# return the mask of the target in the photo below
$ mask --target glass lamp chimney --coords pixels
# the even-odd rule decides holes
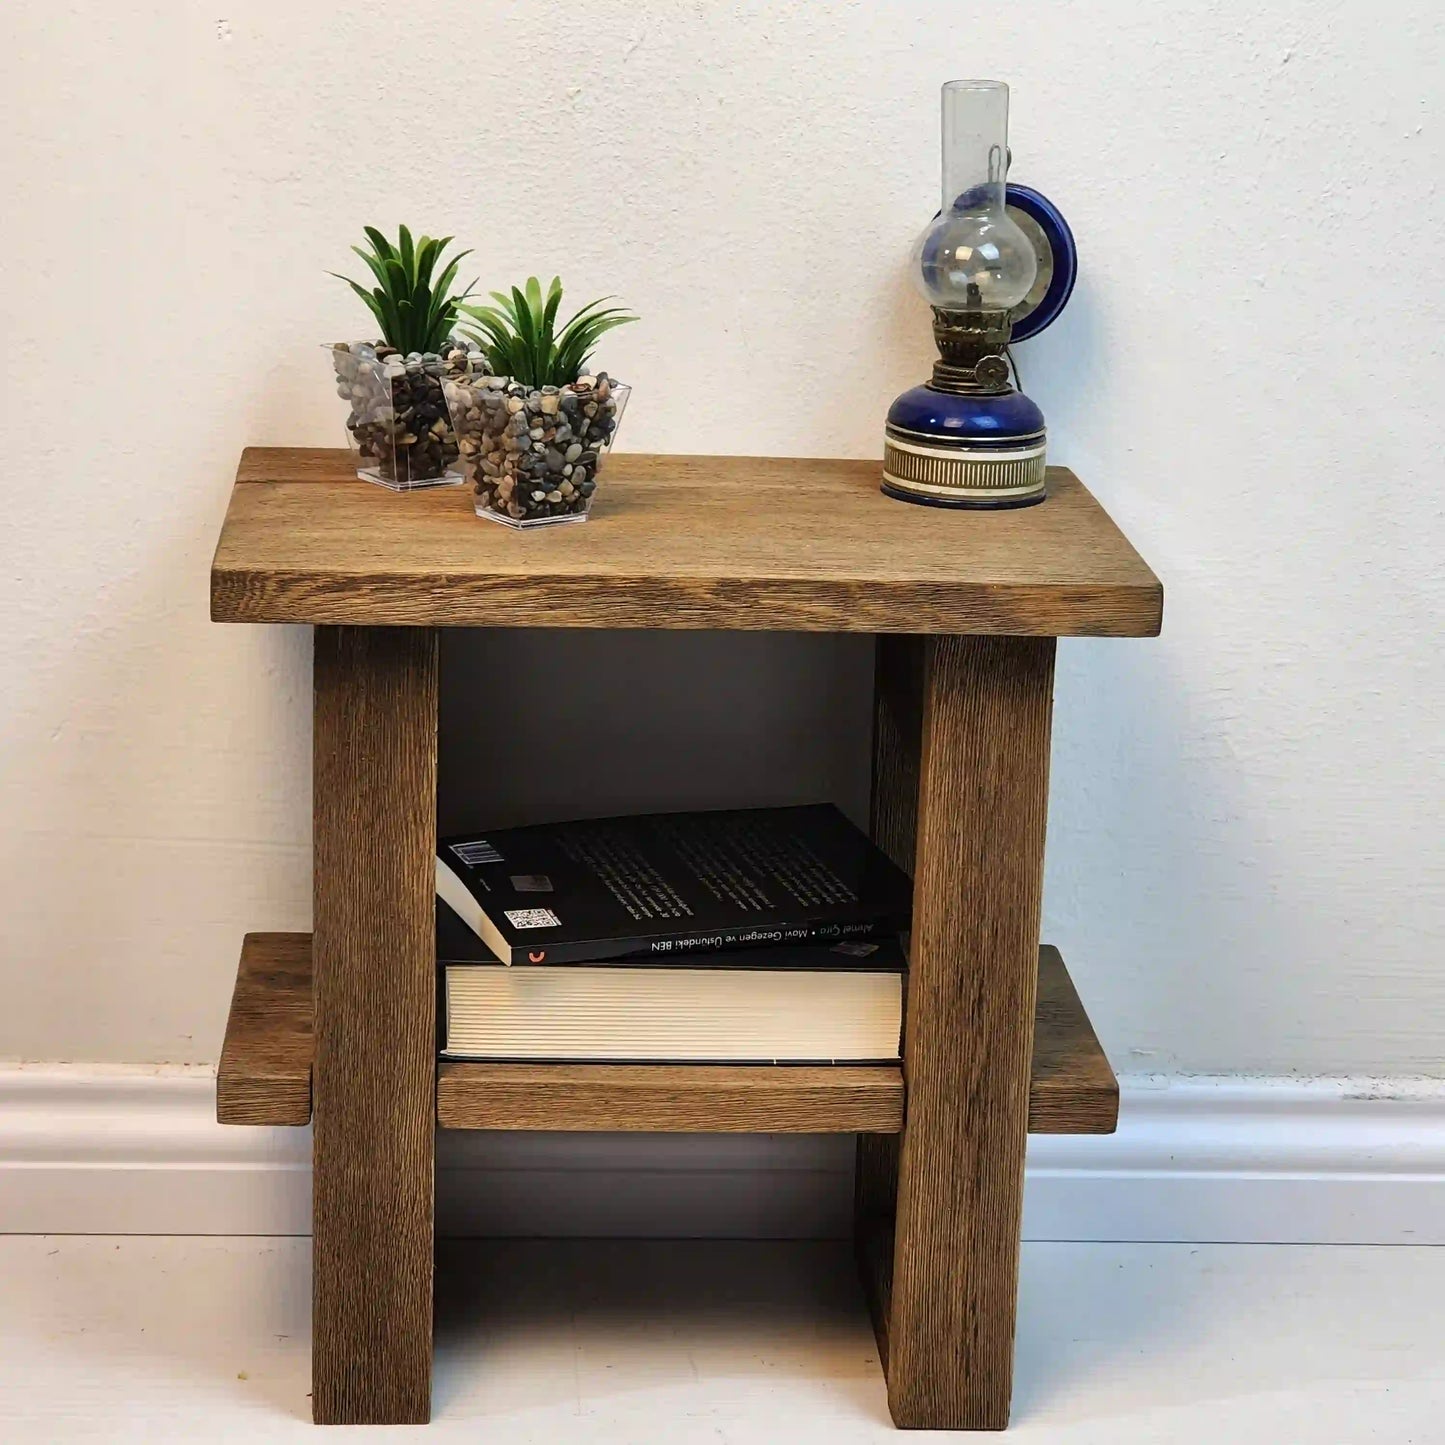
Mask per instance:
[[[1024,300],[1034,282],[1038,263],[1033,247],[1006,209],[1006,183],[1008,163],[1008,86],[998,81],[959,80],[943,85],[941,97],[942,147],[942,202],[939,214],[921,236],[916,247],[916,279],[926,300],[943,311],[1008,311]]]

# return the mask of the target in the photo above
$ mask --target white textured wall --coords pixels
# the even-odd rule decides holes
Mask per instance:
[[[341,420],[317,343],[366,330],[356,302],[327,276],[365,221],[457,231],[489,284],[558,266],[577,297],[616,290],[646,317],[609,342],[608,360],[637,385],[622,440],[635,449],[876,455],[886,403],[929,362],[927,316],[906,282],[908,243],[935,203],[937,85],[960,74],[1004,75],[1015,84],[1014,173],[1061,202],[1080,237],[1084,273],[1070,312],[1020,359],[1050,419],[1054,455],[1083,474],[1166,581],[1166,634],[1160,642],[1068,642],[1061,649],[1047,912],[1117,1062],[1126,1069],[1441,1072],[1442,936],[1442,342],[1442,11],[1427,0],[1182,4],[548,3],[302,4],[272,0],[11,0],[1,72],[5,524],[0,538],[0,1058],[197,1061],[215,1057],[240,931],[308,922],[308,654],[304,632],[210,626],[206,566],[242,444],[335,441]],[[618,639],[590,658],[553,639],[536,645],[582,673],[609,772],[671,797],[754,777],[763,797],[825,788],[857,806],[866,719],[855,702],[868,662],[853,643],[710,640],[705,663],[658,641]],[[458,787],[482,788],[481,671],[517,643],[456,642],[443,767]],[[618,677],[657,681],[673,699],[665,716],[634,732]],[[751,689],[729,693],[712,665],[738,664]]]

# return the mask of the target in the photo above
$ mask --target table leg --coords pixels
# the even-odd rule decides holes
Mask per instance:
[[[424,1423],[429,1419],[433,1300],[433,1184],[435,1053],[434,855],[438,652],[434,629],[318,627],[315,633],[314,774],[314,1099],[313,1412],[316,1423]]]
[[[914,874],[915,892],[905,1036],[906,1120],[896,1151],[866,1135],[860,1142],[857,1198],[860,1259],[884,1354],[890,1411],[901,1428],[1002,1429],[1009,1415],[1023,1178],[1037,968],[1055,642],[1050,638],[879,638],[873,832],[881,845]]]

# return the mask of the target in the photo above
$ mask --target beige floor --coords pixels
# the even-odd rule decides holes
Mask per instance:
[[[506,1245],[448,1244],[440,1258],[434,1424],[427,1430],[326,1431],[321,1439],[468,1441],[478,1445],[736,1442],[843,1445],[892,1439],[873,1345],[842,1247],[822,1244],[529,1242]],[[1013,1432],[1019,1442],[1281,1445],[1445,1442],[1445,1249],[1044,1244],[1026,1247]],[[288,1239],[13,1237],[0,1239],[0,1442],[257,1442],[317,1440],[308,1422],[308,1243]]]

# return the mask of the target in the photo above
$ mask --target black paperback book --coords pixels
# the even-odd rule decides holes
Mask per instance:
[[[906,972],[907,964],[900,939],[890,934],[875,934],[864,937],[852,936],[833,943],[823,942],[770,945],[761,948],[748,946],[611,956],[584,962],[604,969],[622,966],[634,968],[693,970],[772,970],[796,972],[851,971]],[[495,952],[439,897],[436,907],[436,953],[439,968],[500,966]],[[572,960],[572,967],[585,966],[582,960]]]
[[[912,887],[905,874],[832,805],[645,815],[551,824],[449,836],[438,841],[437,893],[504,964],[599,962],[610,959],[662,963],[699,951],[826,943],[897,935],[908,928]]]

